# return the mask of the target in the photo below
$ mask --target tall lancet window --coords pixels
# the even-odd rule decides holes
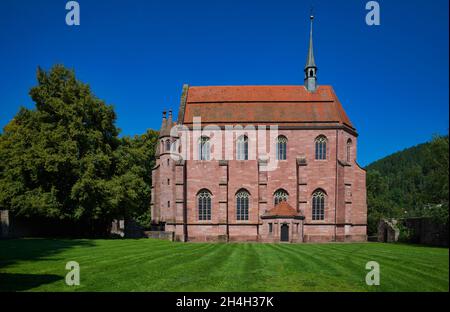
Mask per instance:
[[[165,150],[167,151],[165,152],[170,152],[171,144],[170,139],[167,139],[165,144],[166,144]]]
[[[315,139],[315,159],[318,160],[324,160],[326,159],[327,149],[327,141],[326,137],[321,135]]]
[[[237,220],[242,221],[248,220],[249,218],[249,197],[250,197],[249,193],[245,190],[240,190],[236,195],[236,216]]]
[[[346,145],[347,151],[346,150],[347,157],[347,162],[351,162],[351,153],[352,145],[352,141],[353,140],[349,139],[347,141],[347,147]]]
[[[276,205],[282,202],[283,201],[287,201],[289,196],[287,192],[281,188],[274,193],[274,205]]]
[[[199,145],[198,143],[199,149],[199,156],[200,160],[210,160],[210,140],[208,137],[204,136],[202,136],[199,140]]]
[[[324,191],[320,190],[316,190],[313,194],[312,199],[312,220],[324,220],[325,203],[326,195]]]
[[[201,190],[197,195],[198,220],[203,221],[207,221],[211,220],[211,200],[212,196],[210,192],[207,190]]]
[[[240,136],[239,136],[236,143],[236,156],[237,160],[248,160],[248,137],[244,135]]]
[[[287,138],[284,136],[278,136],[277,141],[276,150],[276,154],[277,160],[286,160],[287,144]]]

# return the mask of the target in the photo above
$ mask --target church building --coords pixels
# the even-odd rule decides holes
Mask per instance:
[[[304,85],[250,86],[183,86],[177,121],[171,113],[164,113],[156,151],[156,164],[152,173],[151,215],[153,224],[161,230],[173,232],[176,240],[191,241],[323,242],[365,241],[367,237],[366,171],[356,162],[358,134],[331,86],[317,84],[317,70],[313,50],[313,16],[311,16],[311,26],[304,81]]]

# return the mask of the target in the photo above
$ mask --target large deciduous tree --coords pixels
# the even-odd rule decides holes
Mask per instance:
[[[112,106],[106,104],[92,93],[89,86],[77,80],[73,72],[58,64],[48,72],[39,68],[37,72],[37,85],[30,90],[30,96],[37,106],[33,109],[22,108],[5,128],[0,138],[0,208],[9,209],[18,216],[74,220],[91,226],[108,224],[111,218],[124,214],[124,210],[139,207],[139,211],[143,210],[143,202],[149,202],[148,180],[146,162],[151,151],[144,151],[145,143],[138,143],[142,146],[134,150],[130,146],[129,139],[118,139],[118,130],[115,125],[116,115]]]

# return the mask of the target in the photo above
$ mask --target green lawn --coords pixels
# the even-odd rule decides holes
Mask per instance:
[[[21,239],[21,240],[0,240],[0,291],[10,290],[19,291],[204,291],[449,291],[449,250],[445,248],[436,248],[396,244],[367,243],[349,244],[315,244],[199,243],[176,243],[150,239],[128,240],[67,240]],[[70,287],[65,284],[65,263],[72,260],[77,261],[81,269],[81,285]],[[380,264],[381,286],[366,286],[365,281],[366,270],[364,265],[369,261],[376,261]]]

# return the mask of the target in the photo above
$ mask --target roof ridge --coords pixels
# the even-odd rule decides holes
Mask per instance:
[[[281,124],[285,122],[294,123],[309,123],[336,122],[340,125],[344,125],[354,129],[331,85],[320,85],[316,92],[308,92],[303,85],[260,85],[232,86],[191,86],[186,90],[185,97],[181,102],[179,115],[183,119],[179,122],[189,124],[195,116],[201,116],[204,123],[216,122],[220,121],[224,123],[241,123],[245,121],[258,123],[263,122],[271,122]]]
[[[262,85],[254,84],[255,85],[250,84],[248,85],[199,85],[195,86],[193,85],[189,85],[189,88],[214,88],[219,87],[217,88],[224,87],[301,87],[305,88],[305,91],[307,91],[303,84],[282,84],[278,85],[278,84],[273,85],[267,84],[260,84]],[[322,87],[332,87],[332,85],[324,85],[322,84],[318,86],[318,89]]]

